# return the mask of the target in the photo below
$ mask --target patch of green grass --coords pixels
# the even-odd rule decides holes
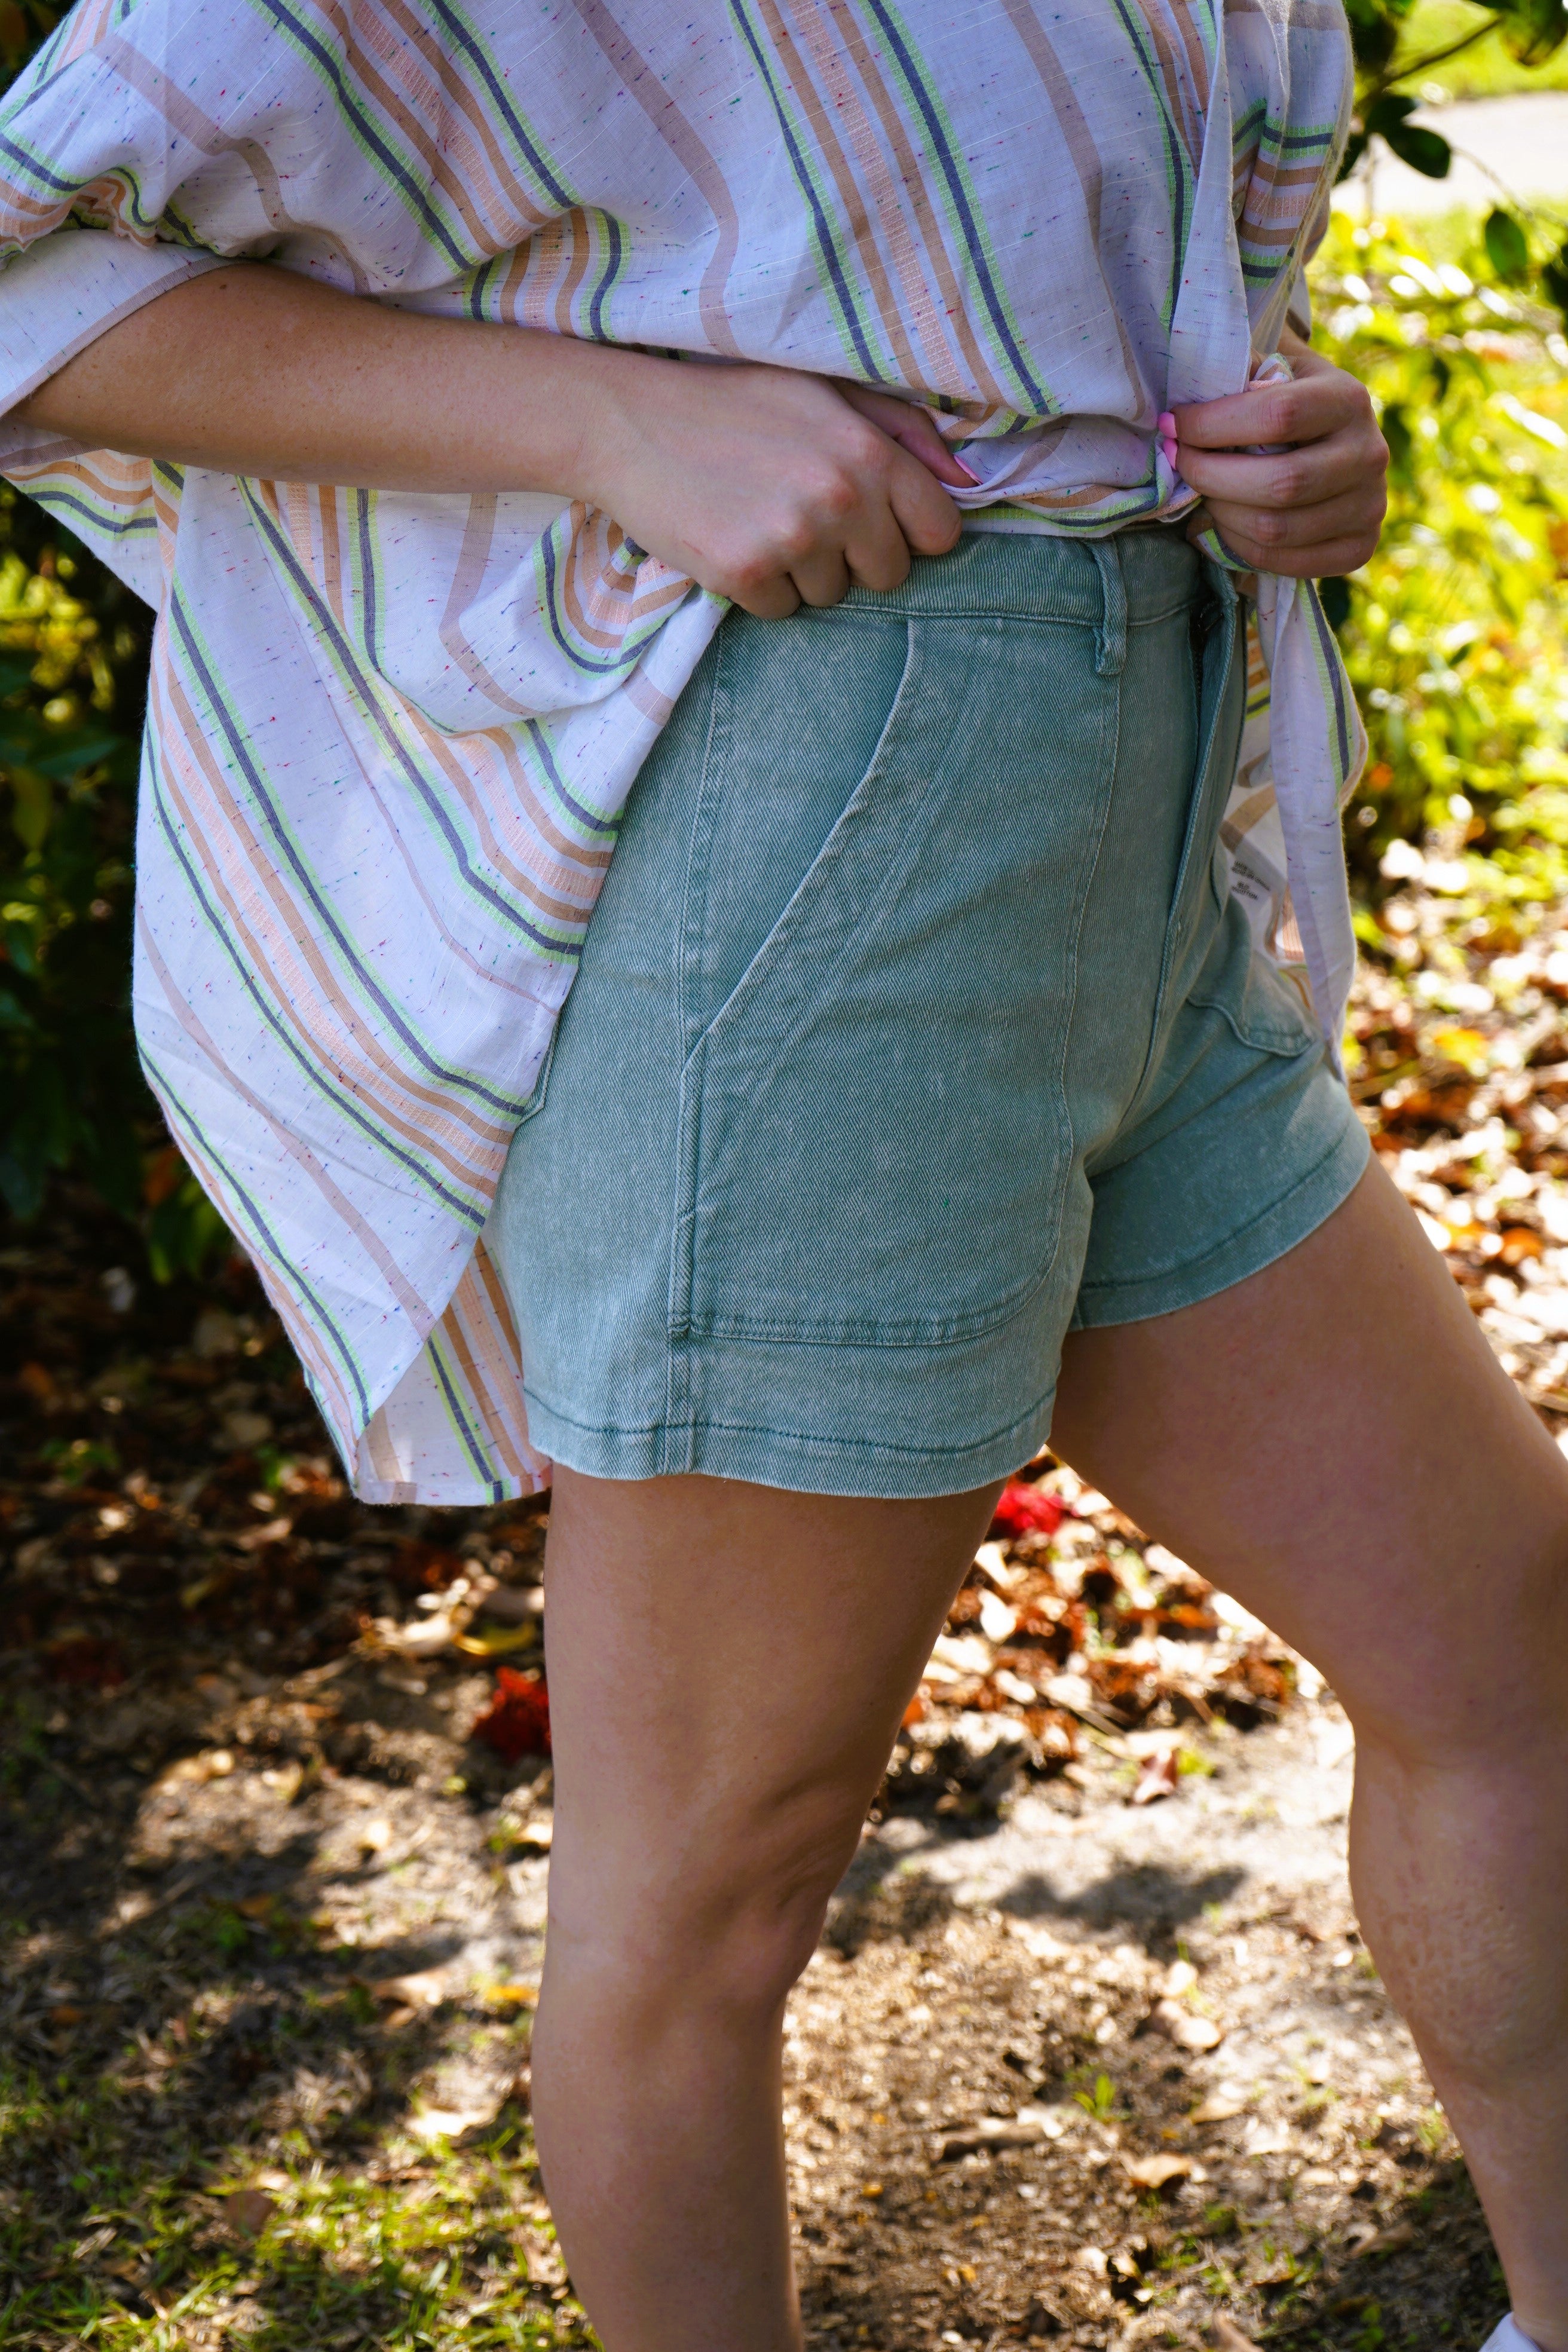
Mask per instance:
[[[1111,2120],[1118,2115],[1116,2086],[1109,2075],[1102,2072],[1096,2074],[1091,2084],[1074,2090],[1073,2098],[1094,2120],[1104,2122]]]
[[[208,1963],[205,1988],[132,2038],[96,2032],[88,2019],[61,2027],[59,2060],[0,2057],[0,2345],[40,2352],[176,2352],[193,2343],[277,2352],[547,2352],[595,2346],[557,2251],[525,2115],[503,2105],[492,2124],[456,2145],[415,2135],[410,2101],[432,2063],[471,2052],[487,2026],[458,2012],[415,2031],[386,2034],[362,1988],[297,1987],[268,2010],[257,1979],[222,1981]],[[208,2095],[199,2085],[219,2082],[254,2050],[267,2076],[251,2096]],[[527,2027],[500,2028],[488,2024],[522,2055]],[[324,2095],[334,2067],[341,2093]]]

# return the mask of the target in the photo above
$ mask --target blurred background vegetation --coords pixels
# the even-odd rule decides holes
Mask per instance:
[[[1450,894],[1469,937],[1511,945],[1543,908],[1568,896],[1568,216],[1502,195],[1485,215],[1451,213],[1410,230],[1339,212],[1314,273],[1319,342],[1371,386],[1393,455],[1390,520],[1378,557],[1361,574],[1325,590],[1370,730],[1372,759],[1346,823],[1363,945],[1374,956],[1397,952],[1379,920],[1384,898],[1418,867],[1428,887]],[[132,806],[151,616],[99,564],[27,500],[0,485],[0,1202],[23,1224],[38,1215],[52,1181],[79,1182],[137,1231],[153,1274],[196,1273],[226,1245],[221,1226],[168,1140],[136,1065],[129,1015]],[[1349,171],[1388,152],[1434,180],[1448,170],[1447,142],[1412,113],[1435,99],[1568,87],[1568,20],[1562,0],[1348,0],[1358,61],[1358,117]],[[57,17],[43,0],[0,0],[0,85],[15,72]]]

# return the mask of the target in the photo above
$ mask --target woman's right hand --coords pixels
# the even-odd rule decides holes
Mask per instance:
[[[962,518],[946,487],[971,487],[976,478],[947,449],[927,412],[892,395],[767,365],[692,363],[625,353],[601,377],[584,419],[581,469],[585,493],[645,550],[760,618],[785,617],[804,604],[831,606],[855,583],[884,593],[903,583],[914,555],[939,556],[956,544]]]
[[[106,331],[17,408],[17,416],[79,443],[247,477],[414,492],[544,491],[597,505],[648,551],[763,618],[838,601],[854,580],[879,591],[900,586],[915,554],[938,555],[955,544],[961,520],[948,491],[975,479],[945,447],[928,412],[893,395],[768,365],[683,362],[532,330],[422,315],[353,296],[275,267],[246,261],[176,286]]]

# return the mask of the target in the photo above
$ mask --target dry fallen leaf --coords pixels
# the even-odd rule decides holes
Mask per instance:
[[[433,1656],[451,1646],[456,1630],[452,1619],[447,1614],[435,1614],[401,1623],[390,1618],[376,1619],[373,1629],[379,1648],[411,1658]]]
[[[1215,2352],[1258,2352],[1258,2347],[1226,2315],[1215,2315],[1211,2324]]]
[[[532,1646],[538,1640],[537,1628],[531,1622],[519,1626],[500,1626],[481,1629],[479,1633],[466,1633],[454,1636],[454,1646],[466,1654],[479,1657],[497,1657]]]
[[[1220,2095],[1212,2095],[1202,2102],[1191,2114],[1190,2121],[1195,2125],[1215,2125],[1233,2119],[1246,2111],[1246,2103],[1241,2100]]]
[[[985,1639],[998,1645],[1006,1642],[1016,1630],[1018,1622],[1018,1611],[995,1593],[988,1591],[981,1594],[979,1619],[982,1633]]]
[[[1122,2158],[1123,2165],[1129,2180],[1137,2187],[1158,2191],[1175,2180],[1191,2178],[1201,2180],[1205,2177],[1202,2168],[1187,2158],[1173,2154],[1159,2154],[1137,2158]]]
[[[259,2189],[250,2188],[233,2192],[223,2199],[223,2210],[226,2221],[237,2234],[250,2239],[259,2236],[278,2210],[274,2200]]]
[[[943,2136],[937,2153],[937,2162],[947,2162],[984,2150],[992,2151],[1038,2145],[1047,2137],[1045,2120],[1035,2116],[1006,2118],[984,2116]]]
[[[1179,1785],[1179,1758],[1177,1746],[1172,1745],[1150,1754],[1142,1761],[1137,1780],[1131,1791],[1130,1801],[1137,1807],[1176,1795]]]
[[[456,2140],[468,2132],[489,2124],[500,2110],[496,2105],[483,2107],[453,2109],[427,2108],[408,2118],[407,2129],[416,2137],[427,2140],[442,2137]]]
[[[230,1750],[216,1748],[178,1759],[161,1774],[155,1785],[161,1790],[184,1785],[199,1785],[232,1775],[236,1768],[236,1759]]]
[[[435,1970],[374,1980],[368,1989],[377,2000],[422,2009],[437,2009],[448,1996],[442,1977]]]
[[[1402,2221],[1378,2231],[1355,2249],[1352,2258],[1357,2260],[1387,2254],[1406,2248],[1415,2242],[1415,2233],[1413,2224]]]
[[[1151,2015],[1151,2023],[1180,2048],[1194,2053],[1206,2052],[1217,2047],[1224,2037],[1223,2029],[1212,2020],[1185,2009],[1178,2002],[1167,1998],[1157,2002]]]

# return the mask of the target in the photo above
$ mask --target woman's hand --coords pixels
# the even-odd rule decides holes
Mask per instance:
[[[510,326],[427,317],[346,294],[278,268],[241,262],[172,289],[102,334],[17,408],[19,417],[83,444],[272,480],[434,492],[538,490],[596,504],[647,551],[764,618],[839,600],[854,580],[879,591],[900,585],[915,554],[940,555],[957,541],[961,518],[948,492],[975,478],[945,447],[928,412],[891,395],[769,365],[697,364]]]
[[[1364,386],[1289,333],[1281,344],[1296,378],[1173,411],[1177,471],[1205,502],[1194,527],[1211,520],[1227,548],[1258,570],[1295,577],[1319,577],[1350,572],[1367,562],[1376,547],[1386,504],[1385,478],[1388,453]]]
[[[915,554],[934,556],[951,550],[962,530],[959,512],[945,488],[973,485],[975,478],[947,448],[925,411],[889,394],[763,364],[710,365],[649,361],[627,354],[633,364],[600,380],[598,411],[584,441],[588,493],[638,544],[760,618],[784,617],[805,605],[831,606],[855,583],[884,593],[902,584]]]

